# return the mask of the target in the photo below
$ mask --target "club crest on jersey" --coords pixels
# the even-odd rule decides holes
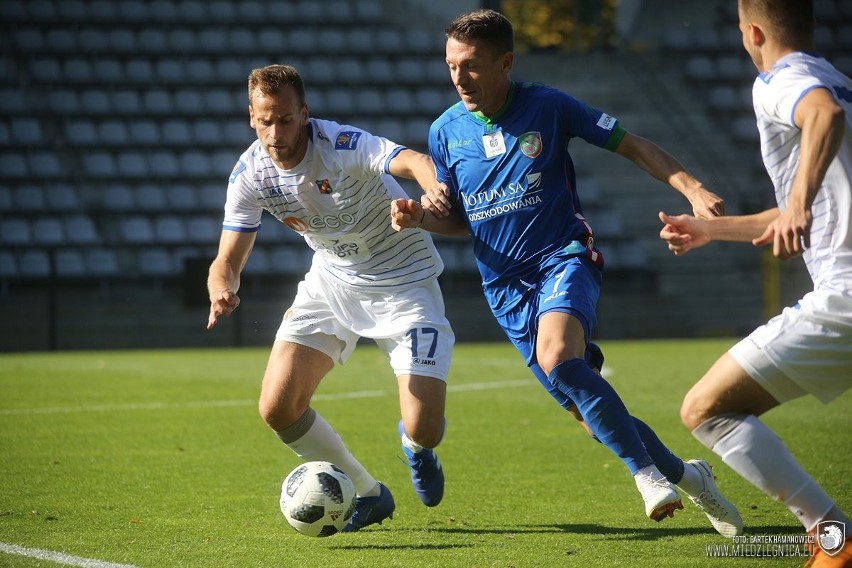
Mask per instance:
[[[338,134],[335,143],[335,149],[351,150],[356,148],[359,139],[361,135],[361,132],[349,131],[343,131]]]
[[[541,152],[543,148],[542,138],[540,132],[528,132],[521,135],[518,139],[521,152],[526,156],[532,158],[536,158]]]
[[[242,171],[246,169],[246,165],[243,161],[238,161],[234,167],[230,175],[229,179],[229,183],[234,183],[236,179]]]
[[[328,179],[324,179],[320,180],[315,180],[321,194],[331,194],[333,190]]]

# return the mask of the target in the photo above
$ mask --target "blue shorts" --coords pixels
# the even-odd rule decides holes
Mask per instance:
[[[587,345],[591,338],[591,331],[597,323],[596,308],[600,293],[601,279],[601,270],[587,259],[580,257],[571,257],[549,269],[538,282],[522,282],[527,290],[522,292],[520,299],[513,308],[500,315],[495,314],[496,319],[510,340],[521,353],[529,366],[535,364],[535,347],[539,319],[544,313],[555,311],[567,313],[578,319],[583,327]]]

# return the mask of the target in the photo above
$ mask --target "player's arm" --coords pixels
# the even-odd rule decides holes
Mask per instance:
[[[829,91],[822,87],[809,91],[797,104],[794,113],[795,124],[801,129],[801,146],[799,162],[784,211],[766,227],[764,232],[754,241],[755,245],[773,244],[773,254],[780,258],[787,258],[802,253],[804,249],[810,246],[810,230],[812,222],[811,208],[829,166],[839,150],[845,131],[845,117],[843,109],[838,105]]]
[[[427,155],[406,148],[397,153],[388,165],[389,173],[396,176],[415,180],[429,198],[434,207],[443,214],[448,213],[451,207],[446,186],[438,182],[434,165],[431,158]]]
[[[251,252],[257,232],[241,232],[229,230],[223,230],[220,239],[218,252],[209,269],[207,284],[211,306],[208,320],[207,329],[211,329],[217,324],[219,316],[228,316],[238,307],[240,300],[237,295],[240,285],[240,274]]]
[[[663,212],[659,212],[659,217],[664,225],[659,237],[667,242],[669,250],[676,255],[682,255],[693,249],[701,247],[712,241],[727,241],[752,242],[763,233],[767,226],[779,217],[779,208],[775,208],[751,215],[714,217],[707,219],[703,219],[688,215],[670,216]]]
[[[644,138],[626,132],[614,152],[634,162],[640,168],[657,179],[668,184],[686,197],[692,206],[695,216],[703,218],[709,218],[724,214],[724,201],[718,196],[706,189],[700,181],[687,172],[685,168],[674,157],[654,143]]]
[[[449,236],[467,236],[467,227],[461,213],[456,209],[449,210],[446,215],[435,215],[430,209],[429,196],[422,196],[423,204],[413,199],[397,199],[391,202],[391,220],[392,226],[397,232],[405,229],[420,228],[438,234]]]

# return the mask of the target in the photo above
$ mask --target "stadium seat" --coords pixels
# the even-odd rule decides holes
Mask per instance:
[[[0,242],[5,246],[28,245],[33,243],[32,235],[29,223],[26,219],[18,218],[6,218],[0,220]]]
[[[95,53],[99,54],[104,53],[115,53],[111,48],[110,37],[101,30],[94,28],[82,28],[77,31],[76,38],[78,46],[81,52]],[[85,22],[87,19],[80,19],[79,22]]]
[[[95,76],[91,60],[80,57],[73,57],[63,62],[61,78],[70,83],[88,84],[95,82]]]
[[[145,183],[137,186],[134,191],[138,210],[158,212],[169,210],[168,202],[166,198],[165,190],[161,185],[153,183]]]
[[[46,41],[43,33],[41,29],[32,27],[24,27],[15,31],[11,38],[14,45],[22,51],[28,53],[37,53],[46,51]]]
[[[84,245],[90,245],[98,243],[100,240],[96,227],[92,219],[86,215],[82,214],[67,216],[64,220],[66,237],[69,243]]]
[[[90,275],[103,277],[116,276],[120,273],[118,259],[115,251],[101,248],[87,249],[84,255],[84,261],[86,273]]]
[[[45,209],[45,198],[43,189],[40,185],[29,184],[21,185],[14,189],[13,198],[14,205],[18,210],[26,212],[38,212]]]
[[[13,198],[13,191],[10,187],[6,187],[0,186],[0,212],[4,213],[13,211],[14,207]]]
[[[136,202],[133,190],[128,185],[108,183],[104,185],[100,193],[102,206],[109,211],[136,211]]]
[[[131,29],[120,29],[107,29],[106,34],[101,30],[95,30],[101,36],[105,35],[108,44],[108,48],[110,52],[116,55],[134,55],[139,52],[139,48],[135,30]]]
[[[45,49],[52,53],[59,54],[72,54],[79,51],[77,43],[78,34],[71,29],[63,28],[54,28],[47,30],[45,37]]]
[[[178,177],[182,175],[178,161],[173,152],[169,151],[154,151],[150,157],[151,171],[152,175],[159,177],[172,178]]]
[[[49,276],[51,272],[51,263],[47,252],[39,248],[34,250],[26,250],[20,253],[18,264],[19,271],[22,277],[41,278]]]
[[[30,173],[26,156],[22,153],[18,152],[2,152],[0,155],[0,169],[6,178],[21,178],[28,177]]]
[[[148,218],[140,216],[130,216],[119,221],[119,234],[122,241],[129,244],[147,244],[155,242],[156,238],[153,226],[151,222]]]
[[[98,126],[98,135],[101,142],[113,146],[122,146],[128,144],[130,138],[126,122],[117,120],[108,120],[101,122]]]
[[[33,150],[29,156],[30,172],[37,172],[38,177],[51,179],[58,178],[64,178],[68,175],[60,163],[58,153],[52,150]]]
[[[190,128],[187,122],[181,119],[172,118],[165,122],[162,126],[163,143],[168,145],[181,146],[188,146],[193,140]]]
[[[265,248],[261,247],[254,247],[243,270],[243,274],[254,275],[263,275],[271,273],[269,254]],[[0,258],[0,267],[2,267],[2,258]]]
[[[194,187],[188,184],[177,184],[169,186],[166,190],[165,194],[168,206],[171,210],[180,211],[197,211],[199,204],[198,197]]]
[[[142,101],[138,91],[130,89],[119,89],[112,92],[111,96],[112,106],[117,113],[124,115],[133,115],[140,114],[143,108]],[[131,121],[131,128],[133,123]]]
[[[158,247],[153,248],[146,248],[140,249],[137,253],[137,267],[143,275],[154,276],[169,276],[173,275],[177,272],[173,258],[168,250]]]
[[[79,95],[77,91],[69,89],[57,89],[48,93],[48,108],[52,111],[60,115],[73,115],[80,112],[81,106]]]
[[[11,119],[10,124],[10,133],[12,141],[15,145],[24,146],[38,146],[43,144],[44,138],[40,121],[34,118],[17,116]]]
[[[47,209],[59,212],[73,212],[81,208],[81,203],[75,187],[69,184],[60,182],[60,183],[51,184],[49,191],[45,196],[46,206]]]
[[[98,141],[98,135],[96,126],[93,121],[85,119],[76,119],[65,122],[65,138],[70,143],[79,146],[87,146],[96,144]]]
[[[148,146],[159,145],[162,140],[158,124],[150,120],[140,120],[136,121],[132,121],[129,126],[129,133],[131,141],[135,144],[139,145]]]
[[[55,252],[55,267],[57,275],[63,277],[79,277],[85,275],[86,268],[82,251],[78,249],[60,249]]]
[[[13,252],[6,250],[0,250],[0,279],[13,279],[18,277],[19,275],[17,259]]]
[[[117,174],[122,177],[127,178],[146,178],[151,174],[147,157],[143,152],[135,151],[127,151],[118,153],[117,160]]]
[[[217,218],[206,216],[193,216],[187,220],[187,235],[189,242],[201,244],[215,244],[219,242],[221,231],[221,221]]]
[[[105,91],[100,89],[91,89],[82,92],[80,96],[80,105],[83,112],[90,114],[105,114],[111,112],[112,108],[109,94]]]
[[[43,217],[34,220],[31,225],[32,235],[35,242],[41,245],[58,245],[65,242],[65,236],[62,222],[58,218],[48,217]]]
[[[205,100],[202,92],[197,89],[180,89],[175,92],[173,97],[174,101],[174,112],[185,115],[193,115],[204,114],[206,111],[205,104]]]
[[[148,88],[144,89],[142,97],[142,109],[148,113],[166,115],[173,112],[174,104],[172,99],[171,92],[164,88]]]
[[[187,238],[187,232],[182,218],[172,215],[164,215],[155,219],[154,224],[155,235],[158,242],[166,244],[177,244],[184,243]]]

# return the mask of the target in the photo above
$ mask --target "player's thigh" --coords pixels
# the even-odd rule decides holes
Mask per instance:
[[[427,447],[432,447],[438,443],[443,435],[445,420],[444,416],[446,403],[446,382],[435,377],[403,375],[398,378],[400,410],[406,433],[416,442]]]
[[[536,340],[536,348],[537,360],[543,371],[548,374],[558,363],[572,359],[584,357],[586,337],[583,325],[576,315],[568,312],[554,310],[545,313],[539,318],[538,334]]]
[[[313,347],[291,341],[277,340],[273,345],[263,379],[259,406],[261,414],[266,418],[278,417],[276,421],[294,421],[300,417],[308,407],[312,396],[321,380],[334,366],[332,358],[317,347],[320,343]],[[317,341],[324,336],[316,336]]]
[[[778,401],[774,398],[756,381],[745,370],[727,351],[686,394],[681,410],[681,420],[690,431],[709,418],[728,413],[743,413],[759,415],[778,405]]]

